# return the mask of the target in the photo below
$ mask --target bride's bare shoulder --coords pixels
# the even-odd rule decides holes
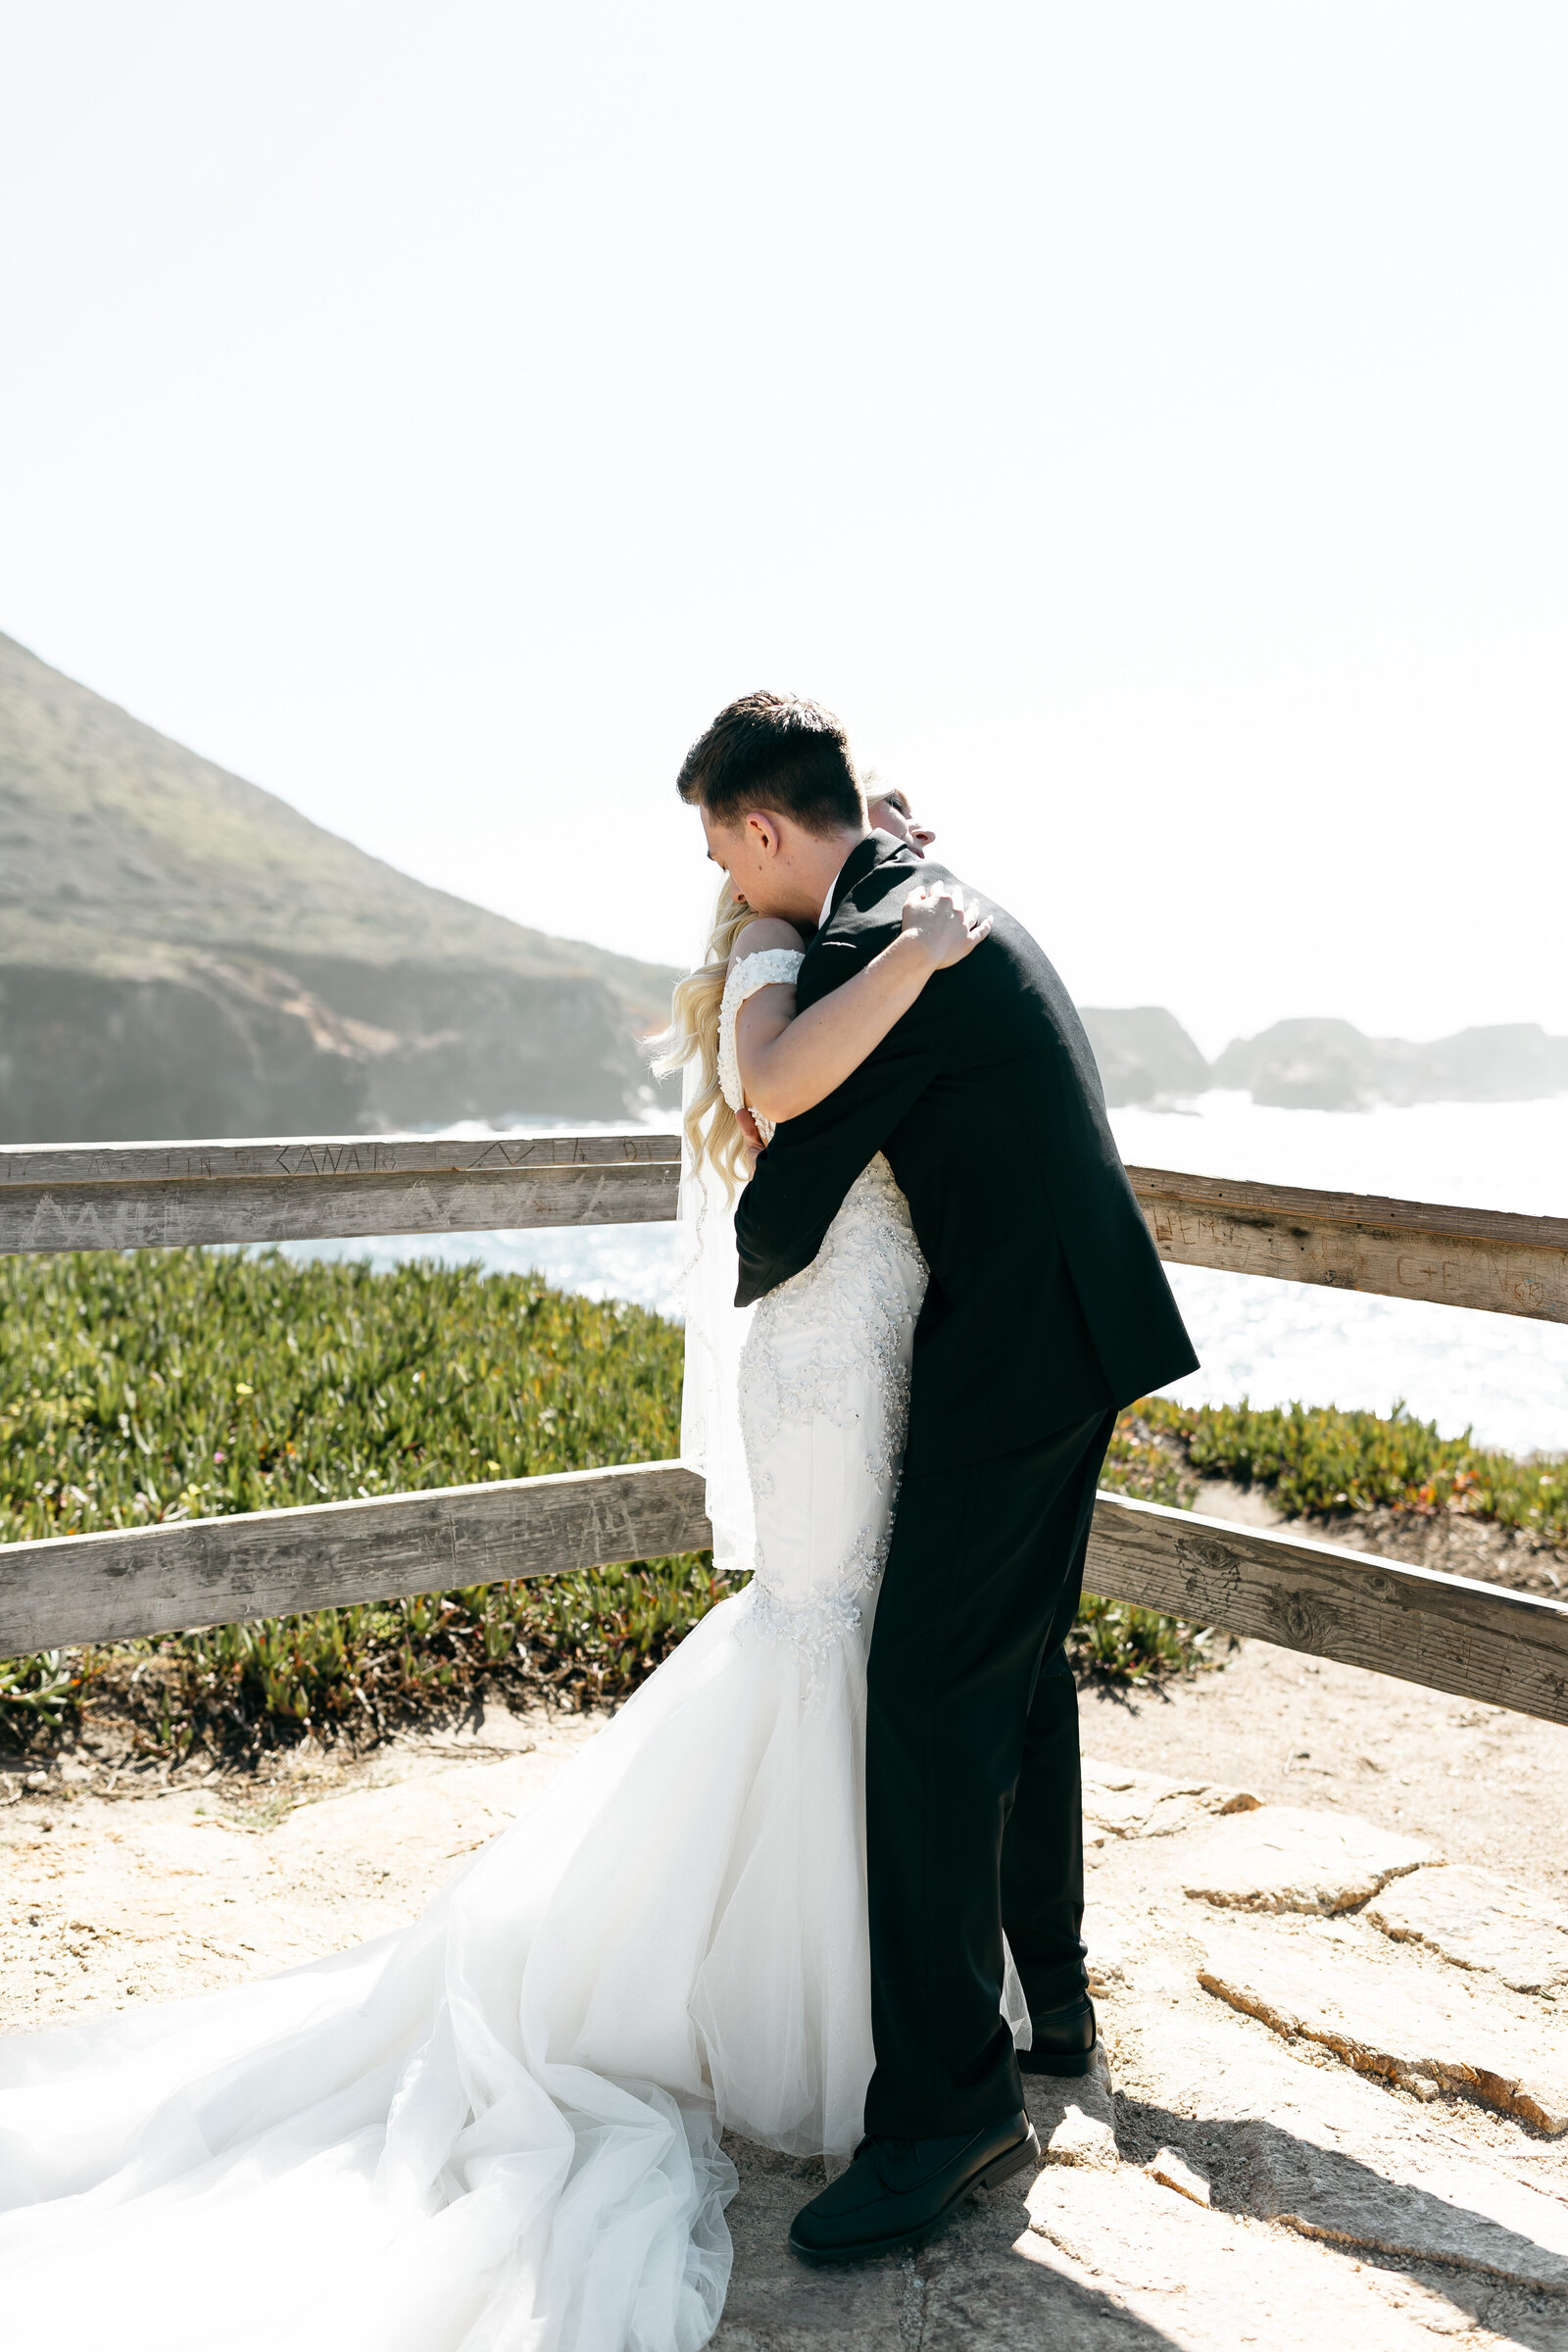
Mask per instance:
[[[804,951],[803,935],[794,926],[780,918],[757,917],[737,935],[731,951],[730,967],[753,955],[774,950]]]

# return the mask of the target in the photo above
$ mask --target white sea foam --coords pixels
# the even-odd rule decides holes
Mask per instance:
[[[1568,1328],[1460,1309],[1357,1296],[1197,1268],[1173,1267],[1172,1280],[1202,1360],[1202,1369],[1171,1392],[1190,1401],[1326,1402],[1387,1410],[1397,1398],[1450,1435],[1472,1425],[1479,1441],[1520,1451],[1568,1449]],[[1267,1108],[1239,1094],[1213,1093],[1177,1114],[1127,1107],[1112,1114],[1118,1143],[1129,1163],[1534,1213],[1568,1215],[1568,1100],[1507,1104],[1440,1103],[1350,1113]],[[516,1272],[535,1267],[552,1282],[598,1298],[622,1298],[678,1315],[679,1236],[669,1225],[392,1239],[300,1246],[295,1255],[366,1256],[381,1266],[420,1254]]]

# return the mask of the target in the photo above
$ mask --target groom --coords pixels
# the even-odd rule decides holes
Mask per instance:
[[[883,1150],[906,1196],[931,1279],[916,1328],[905,1471],[867,1665],[866,1807],[874,2072],[866,2098],[865,2140],[848,2171],[795,2217],[790,2243],[808,2262],[855,2260],[923,2236],[965,2192],[1039,2160],[1010,2032],[1001,2016],[1005,1932],[1031,2011],[1030,2072],[1087,2073],[1096,2036],[1082,1945],[1082,1828],[1075,1688],[1064,1646],[1078,1602],[1097,1476],[1120,1406],[1195,1368],[1196,1358],[1112,1139],[1091,1047],[1059,978],[1022,925],[986,901],[994,928],[982,947],[933,979],[870,1057],[816,1108],[778,1127],[736,1212],[742,1306],[809,1265],[855,1178]],[[906,843],[871,829],[843,728],[818,706],[763,691],[728,706],[686,757],[677,790],[700,810],[710,854],[754,909],[815,933],[796,981],[802,1010],[850,978],[897,935],[909,887],[952,878]]]

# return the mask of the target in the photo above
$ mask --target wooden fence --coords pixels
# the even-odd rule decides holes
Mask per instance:
[[[676,1462],[657,1462],[0,1546],[0,1656],[700,1549],[710,1541],[700,1480]],[[0,1253],[667,1220],[676,1213],[678,1138],[640,1134],[467,1140],[397,1139],[0,1149]],[[1568,1724],[1568,1606],[1500,1588],[1102,1493],[1097,1502],[1087,1581],[1099,1592],[1522,1712]],[[1177,1262],[1568,1323],[1568,1222],[1132,1168],[1129,1172],[1162,1257]]]

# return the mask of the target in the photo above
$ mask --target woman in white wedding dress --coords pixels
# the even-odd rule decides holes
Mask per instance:
[[[880,1156],[855,1183],[814,1263],[747,1315],[735,1311],[731,1182],[744,1160],[743,1071],[753,1102],[790,1114],[820,1099],[877,1044],[934,968],[968,952],[985,930],[946,892],[911,892],[905,938],[800,1022],[790,1019],[801,944],[782,925],[751,926],[725,893],[709,963],[678,991],[672,1055],[687,1062],[684,1211],[692,1241],[683,1453],[706,1473],[719,1565],[756,1571],[746,1590],[715,1607],[515,1825],[494,1840],[407,1931],[255,1985],[0,2041],[0,2307],[18,2340],[179,2352],[309,2346],[367,2352],[696,2352],[718,2323],[731,2259],[722,2211],[735,2183],[721,2130],[797,2154],[852,2152],[872,2066],[862,1829],[864,1658],[902,1453],[911,1338],[926,1276],[903,1197]]]

